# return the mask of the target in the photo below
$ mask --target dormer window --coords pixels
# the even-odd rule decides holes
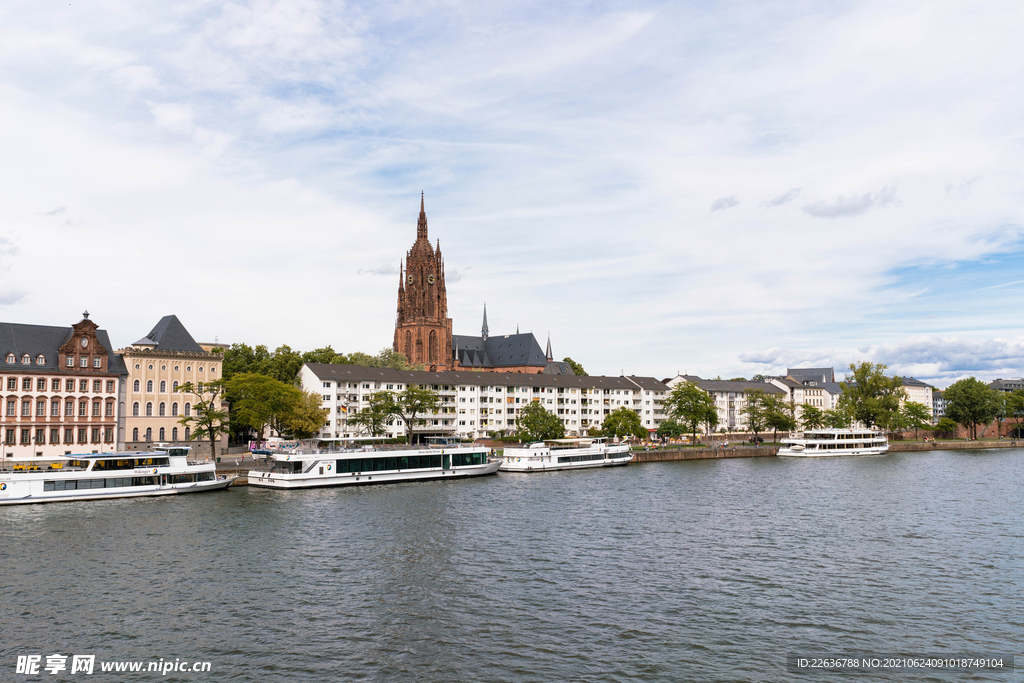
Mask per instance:
[[[38,355],[36,359],[36,364],[39,365],[44,365],[45,363],[45,357],[42,355]]]
[[[13,353],[9,353],[6,357],[6,363],[11,364],[15,363],[16,361],[15,355]]]
[[[29,355],[30,354],[24,354],[21,361],[23,365],[24,364],[27,365],[31,364],[31,359]]]

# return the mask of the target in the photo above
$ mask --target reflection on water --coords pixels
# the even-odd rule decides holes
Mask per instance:
[[[789,680],[784,661],[789,652],[1011,653],[1022,639],[1021,486],[1024,450],[975,453],[911,453],[864,459],[794,460],[758,459],[644,464],[621,468],[350,489],[278,491],[241,488],[219,494],[3,508],[1,666],[13,668],[17,654],[96,654],[98,660],[209,659],[214,671],[202,680],[553,681]],[[994,674],[899,674],[885,680],[991,680]],[[168,674],[163,680],[201,680],[198,674]]]

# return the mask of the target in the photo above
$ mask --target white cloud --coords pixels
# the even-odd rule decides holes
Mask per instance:
[[[800,193],[801,188],[792,188],[786,192],[775,197],[773,199],[761,202],[760,206],[765,207],[771,207],[780,206],[790,202],[797,198]]]
[[[815,217],[832,218],[861,215],[873,208],[882,207],[898,202],[895,192],[895,188],[886,186],[876,193],[869,193],[859,196],[847,198],[841,195],[832,203],[821,201],[815,202],[804,207],[805,212]]]
[[[739,204],[739,199],[735,194],[730,196],[727,196],[716,199],[711,205],[710,209],[712,212],[732,208]]]
[[[385,265],[370,269],[359,269],[356,274],[363,275],[379,275],[390,276],[397,275],[399,272],[398,268],[393,265]]]

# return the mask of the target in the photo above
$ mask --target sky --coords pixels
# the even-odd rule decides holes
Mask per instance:
[[[54,325],[75,324],[86,308],[119,348],[145,335],[163,315],[175,313],[198,340],[375,353],[393,340],[399,264],[413,241],[422,191],[432,239],[439,240],[446,263],[449,310],[456,334],[478,334],[485,301],[491,335],[529,331],[594,374],[745,376],[871,360],[941,387],[963,377],[1020,377],[1024,371],[1024,237],[1022,179],[1024,143],[1024,5],[1018,2],[783,1],[733,2],[284,2],[8,1],[0,4],[0,321]]]

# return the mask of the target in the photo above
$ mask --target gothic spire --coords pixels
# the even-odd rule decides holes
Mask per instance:
[[[550,333],[548,333],[547,346],[546,353],[546,357],[548,361],[552,361],[553,359],[552,349],[551,348]]]
[[[483,340],[486,341],[488,337],[489,333],[486,311],[486,302],[484,302],[482,331],[481,335]]]
[[[427,219],[425,213],[423,192],[421,190],[421,209],[418,220],[417,229],[417,239],[421,238],[428,239]]]

